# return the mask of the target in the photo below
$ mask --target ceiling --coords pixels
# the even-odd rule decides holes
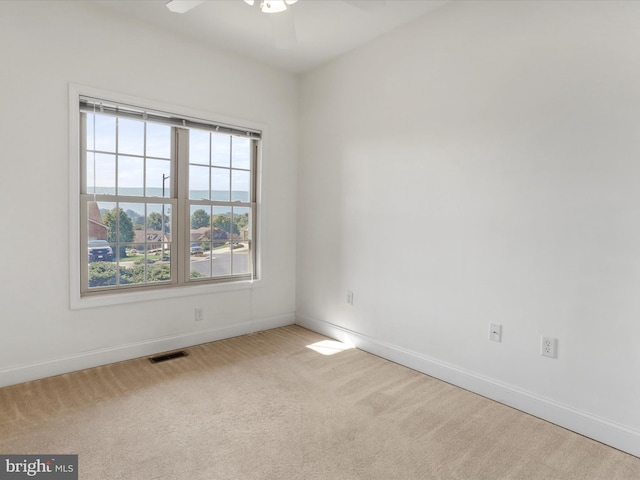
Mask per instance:
[[[188,37],[247,56],[294,73],[302,73],[357,47],[397,27],[436,9],[451,0],[300,0],[283,13],[265,14],[259,10],[259,0],[252,8],[242,0],[207,0],[185,14],[172,13],[165,6],[167,0],[124,1],[120,0],[92,0],[92,4]]]

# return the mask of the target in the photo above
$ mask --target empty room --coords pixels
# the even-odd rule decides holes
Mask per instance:
[[[0,2],[0,115],[3,282],[0,292],[0,479],[41,478],[100,480],[389,479],[640,479],[640,2],[611,0],[10,0]]]

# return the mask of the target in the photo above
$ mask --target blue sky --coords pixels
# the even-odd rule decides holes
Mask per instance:
[[[94,183],[94,174],[96,187],[114,189],[109,193],[115,193],[116,179],[116,157],[117,159],[117,185],[122,188],[141,188],[146,180],[146,187],[161,189],[163,185],[163,175],[166,179],[171,173],[171,126],[123,118],[117,119],[113,116],[89,113],[87,117],[87,191],[91,194]],[[190,191],[209,190],[210,182],[212,190],[229,191],[229,180],[234,191],[249,191],[250,175],[248,171],[238,170],[229,170],[230,166],[249,170],[251,156],[249,139],[201,130],[191,129],[189,139],[190,171]],[[171,196],[171,183],[168,179],[165,183],[165,196]],[[146,146],[145,143],[145,122],[146,124]],[[198,199],[202,196],[198,191]]]

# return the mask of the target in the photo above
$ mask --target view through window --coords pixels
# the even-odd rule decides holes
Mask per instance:
[[[81,129],[81,243],[86,249],[82,255],[82,294],[88,294],[130,289],[252,279],[256,276],[255,234],[256,214],[256,165],[260,133],[156,112],[151,113],[139,108],[80,97]]]

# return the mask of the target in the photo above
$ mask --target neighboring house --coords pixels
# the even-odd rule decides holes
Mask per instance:
[[[135,244],[135,248],[140,251],[149,250],[153,250],[162,248],[162,232],[159,230],[135,230],[133,243]],[[190,243],[194,243],[209,242],[213,238],[214,243],[223,243],[228,240],[228,236],[226,232],[216,228],[212,229],[208,227],[202,227],[190,230]],[[165,248],[170,248],[171,237],[171,233],[165,233],[164,238]]]
[[[210,235],[211,229],[208,227],[201,227],[197,229],[190,229],[190,242],[195,242],[206,241],[210,239]]]
[[[108,236],[108,227],[103,223],[97,202],[93,201],[89,201],[87,205],[87,213],[89,226],[88,229],[88,240],[107,240]]]
[[[164,235],[164,241],[161,231],[151,230],[146,231],[142,230],[134,230],[134,242],[137,250],[141,251],[158,249],[162,248],[163,240],[165,244],[165,248],[169,248],[170,234],[168,233]]]
[[[190,234],[190,242],[198,242],[214,240],[222,240],[226,241],[228,237],[227,233],[217,228],[212,229],[208,227],[201,227],[197,229],[191,229]]]

